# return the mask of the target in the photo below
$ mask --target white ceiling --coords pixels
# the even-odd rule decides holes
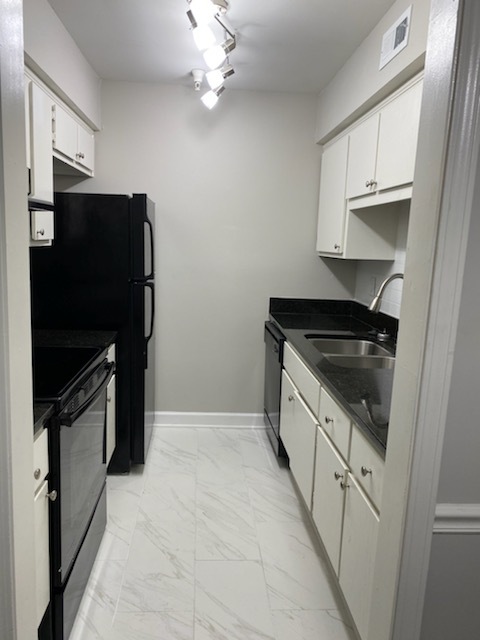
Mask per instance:
[[[237,33],[237,47],[230,55],[230,61],[235,69],[235,75],[228,79],[228,87],[239,89],[319,93],[393,4],[395,0],[231,0],[227,18]],[[187,0],[49,0],[50,4],[98,75],[104,79],[177,84],[191,82],[191,69],[206,67],[193,42],[186,13],[188,6]]]

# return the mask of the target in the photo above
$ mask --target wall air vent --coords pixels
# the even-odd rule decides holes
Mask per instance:
[[[411,20],[412,6],[412,4],[385,33],[382,39],[382,43],[379,68],[382,69],[389,62],[403,49],[407,46]]]

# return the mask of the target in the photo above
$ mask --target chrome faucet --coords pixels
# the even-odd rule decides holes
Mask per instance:
[[[369,310],[373,313],[378,313],[381,304],[383,293],[386,287],[391,281],[395,279],[404,277],[402,273],[396,273],[386,278],[382,283],[377,293],[373,299],[369,306]]]

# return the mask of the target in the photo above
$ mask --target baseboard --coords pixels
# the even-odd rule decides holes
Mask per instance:
[[[261,429],[265,428],[263,420],[263,414],[249,413],[227,413],[185,412],[156,412],[154,427],[191,427],[200,428],[204,427],[241,428],[257,428]]]
[[[432,531],[436,534],[480,534],[480,504],[449,504],[443,503],[436,505],[434,526]]]

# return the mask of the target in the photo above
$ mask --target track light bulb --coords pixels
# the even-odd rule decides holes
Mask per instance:
[[[202,102],[208,109],[212,109],[217,103],[220,95],[224,91],[225,87],[221,86],[216,90],[211,90],[204,94],[201,98]]]
[[[214,4],[209,0],[191,0],[190,5],[190,9],[195,17],[196,22],[200,25],[206,25],[213,20],[214,16],[216,12],[216,8]]]
[[[236,44],[234,38],[229,38],[223,43],[210,48],[205,51],[203,55],[206,65],[212,70],[218,68],[226,59],[228,54],[235,48]]]
[[[231,65],[227,65],[221,69],[216,69],[208,72],[205,77],[211,89],[214,90],[221,86],[226,78],[227,78],[234,74],[234,70]]]

